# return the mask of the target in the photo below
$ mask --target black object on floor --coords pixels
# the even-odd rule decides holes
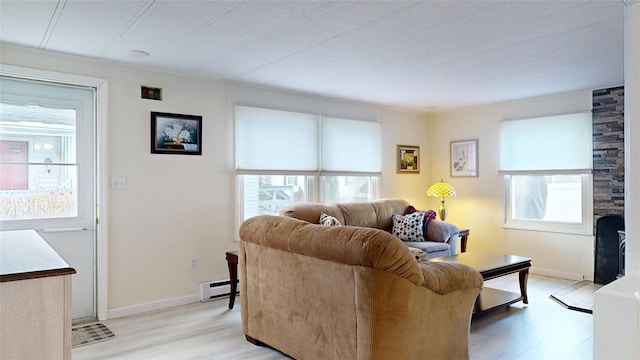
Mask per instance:
[[[596,236],[594,254],[594,283],[604,285],[617,279],[619,271],[619,230],[624,230],[624,218],[619,215],[606,215],[597,219],[596,226]]]

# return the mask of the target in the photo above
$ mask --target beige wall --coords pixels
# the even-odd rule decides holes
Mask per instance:
[[[383,122],[383,170],[380,186],[380,197],[403,197],[420,208],[438,209],[438,199],[425,197],[427,187],[441,178],[455,186],[459,196],[446,200],[450,210],[448,220],[463,228],[471,229],[469,249],[511,253],[533,257],[534,271],[550,275],[593,278],[592,237],[563,234],[503,229],[503,180],[498,174],[498,124],[499,120],[591,110],[591,91],[470,108],[430,115],[426,115],[370,105],[238,85],[61,55],[6,46],[1,48],[0,63],[105,78],[109,81],[108,108],[108,176],[127,176],[127,188],[123,191],[108,190],[109,208],[109,283],[108,308],[112,310],[166,302],[179,298],[194,299],[201,282],[228,278],[224,252],[236,248],[235,189],[233,162],[233,105],[237,103],[300,111],[319,111],[332,116],[375,118]],[[203,115],[203,156],[152,155],[149,150],[149,111]],[[479,139],[479,178],[449,178],[449,140]],[[396,174],[396,148],[398,144],[421,146],[421,174]],[[140,85],[163,88],[163,102],[140,99]],[[187,264],[192,257],[198,258],[198,270],[190,271]]]
[[[426,115],[368,105],[242,86],[90,60],[82,58],[4,46],[0,50],[0,62],[4,64],[104,78],[108,80],[108,176],[127,176],[127,190],[108,190],[108,264],[108,308],[113,316],[113,310],[135,308],[120,314],[157,307],[176,299],[193,299],[199,291],[199,284],[206,281],[229,279],[224,252],[236,248],[235,189],[233,154],[233,104],[238,103],[292,110],[318,110],[333,116],[372,117],[383,121],[383,172],[381,182],[381,197],[402,197],[422,207],[425,203],[424,193],[429,182],[428,167],[419,174],[396,175],[395,150],[397,144],[417,145],[426,150],[428,142]],[[150,111],[203,115],[203,156],[187,156],[150,154]],[[163,88],[163,101],[140,100],[140,85]],[[198,270],[189,270],[188,263],[191,257],[198,258]]]
[[[502,177],[498,174],[499,152],[498,123],[504,119],[514,119],[590,111],[592,104],[591,90],[580,92],[476,107],[440,113],[430,116],[429,127],[429,151],[434,155],[429,158],[431,174],[435,177],[442,177],[457,189],[457,197],[447,199],[449,211],[448,220],[462,227],[468,227],[471,231],[469,242],[469,250],[478,250],[508,253],[531,257],[533,266],[532,271],[544,274],[572,278],[593,278],[593,237],[576,235],[532,231],[508,230],[503,228],[504,212],[503,193],[504,189]],[[479,141],[479,178],[450,178],[448,165],[449,159],[449,141],[470,139],[476,137]],[[436,208],[438,200],[434,200],[431,206]]]

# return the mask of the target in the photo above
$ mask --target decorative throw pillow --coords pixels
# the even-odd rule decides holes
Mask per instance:
[[[414,257],[419,261],[424,260],[427,254],[427,252],[421,249],[413,247],[408,247],[408,248]]]
[[[423,232],[423,220],[424,216],[423,212],[416,212],[411,214],[403,215],[394,214],[392,217],[393,223],[392,234],[404,241],[424,241]]]
[[[406,214],[411,214],[419,211],[424,213],[422,231],[423,229],[424,240],[426,241],[430,240],[427,237],[427,227],[430,221],[436,219],[437,213],[433,210],[429,210],[425,211],[417,210],[414,206],[410,205],[409,205],[406,210]]]
[[[338,219],[332,216],[328,215],[323,212],[322,211],[320,215],[319,224],[321,224],[327,226],[342,226]]]

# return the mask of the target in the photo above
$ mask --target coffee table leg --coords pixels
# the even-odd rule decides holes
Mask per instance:
[[[530,269],[526,269],[519,272],[519,281],[521,294],[523,298],[523,302],[524,304],[528,304],[527,285],[529,270]]]

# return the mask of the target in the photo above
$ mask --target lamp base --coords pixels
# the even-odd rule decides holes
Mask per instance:
[[[445,221],[446,218],[448,213],[448,209],[446,208],[444,198],[443,200],[442,198],[441,203],[439,210],[439,216],[441,221]]]

